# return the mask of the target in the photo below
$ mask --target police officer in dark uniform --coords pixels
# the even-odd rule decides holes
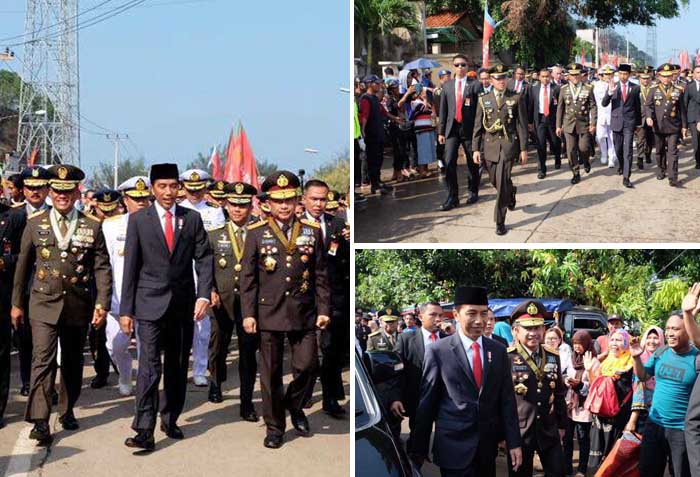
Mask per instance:
[[[110,262],[99,220],[74,209],[74,203],[79,197],[78,185],[85,177],[83,171],[73,165],[55,165],[48,170],[52,175],[49,184],[53,208],[49,211],[44,210],[29,217],[22,238],[14,281],[11,315],[15,328],[23,321],[26,289],[25,284],[34,265],[35,271],[29,305],[33,339],[33,353],[30,392],[24,419],[35,424],[29,436],[43,444],[51,439],[48,421],[51,410],[52,376],[59,339],[62,347],[59,421],[66,430],[78,429],[78,423],[73,412],[82,384],[83,362],[83,348],[89,323],[96,327],[103,326],[111,303],[112,279]],[[96,293],[96,300],[92,294],[93,285]]]
[[[393,351],[393,350],[398,338],[397,327],[398,316],[393,313],[392,314],[393,308],[387,308],[380,311],[378,314],[379,319],[384,323],[384,328],[369,334],[367,342],[367,352],[378,351]]]
[[[561,373],[561,367],[558,351],[541,344],[544,333],[544,318],[546,311],[543,305],[537,300],[527,300],[519,305],[511,314],[511,318],[517,325],[515,332],[515,345],[507,349],[511,365],[513,382],[523,443],[523,463],[517,472],[510,471],[511,477],[529,476],[533,474],[533,452],[537,452],[544,469],[545,477],[563,477],[565,473],[565,461],[561,441],[565,432],[567,418],[565,396],[566,390]]]
[[[240,381],[240,394],[241,398],[240,415],[246,421],[255,422],[259,420],[252,401],[253,390],[257,372],[256,352],[259,347],[260,333],[245,333],[242,324],[240,288],[241,261],[243,256],[248,225],[258,222],[251,218],[252,198],[257,194],[257,190],[253,185],[241,182],[225,184],[224,190],[228,220],[224,225],[208,231],[209,241],[214,254],[214,287],[212,295],[213,316],[209,343],[209,367],[210,377],[209,402],[222,403],[221,385],[227,378],[226,360],[234,326],[236,330],[239,353],[238,365]]]
[[[261,189],[267,194],[271,217],[248,227],[243,256],[240,283],[243,325],[246,332],[253,333],[259,329],[261,336],[261,365],[260,376],[263,406],[263,415],[267,429],[264,446],[270,448],[280,448],[285,428],[285,409],[289,410],[293,426],[301,436],[307,436],[310,432],[308,421],[303,411],[318,373],[318,352],[316,338],[316,328],[324,329],[330,322],[330,297],[322,235],[319,225],[306,219],[296,219],[295,212],[298,201],[300,182],[298,177],[289,171],[279,171],[266,178]],[[294,377],[285,391],[282,380],[285,336],[289,341],[291,349],[291,365]]]
[[[666,63],[659,67],[658,72],[660,79],[660,83],[649,90],[644,107],[644,118],[645,124],[653,129],[655,137],[655,146],[658,170],[656,179],[661,180],[668,176],[671,187],[679,187],[678,174],[678,148],[679,134],[685,135],[687,131],[687,120],[683,97],[684,91],[680,86],[672,84],[672,77],[675,71],[673,65]]]
[[[494,212],[494,219],[496,223],[496,234],[503,235],[507,232],[505,225],[506,209],[515,209],[517,187],[512,184],[511,171],[514,163],[519,157],[522,164],[527,162],[528,125],[527,118],[527,107],[524,96],[506,88],[507,71],[503,65],[497,65],[489,70],[493,87],[490,92],[479,97],[478,101],[473,138],[473,155],[475,163],[480,164],[482,146],[491,183],[497,190]]]
[[[653,128],[649,126],[643,121],[641,126],[637,131],[637,165],[640,170],[644,169],[644,163],[651,164],[651,151],[655,141]],[[646,66],[639,72],[640,88],[640,98],[641,114],[643,118],[645,105],[649,92],[652,87],[651,81],[654,70],[653,66]]]

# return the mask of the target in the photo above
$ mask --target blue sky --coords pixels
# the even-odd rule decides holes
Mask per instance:
[[[206,153],[216,142],[224,146],[231,127],[242,121],[257,158],[272,161],[284,168],[311,170],[349,148],[349,96],[338,89],[349,84],[349,0],[310,0],[299,2],[266,2],[222,0],[148,0],[145,4],[80,32],[81,112],[86,118],[112,130],[128,133],[138,148],[126,144],[126,153],[143,153],[149,162],[176,161],[183,165],[201,152]],[[82,163],[88,174],[97,163],[113,160],[113,145],[103,137],[82,133]],[[23,33],[25,0],[3,0],[0,4],[0,38]],[[80,0],[80,10],[99,4],[99,0]],[[115,0],[96,12],[121,4],[126,0]],[[304,152],[305,148],[318,149],[318,155]],[[11,67],[19,71],[22,67],[16,60]],[[90,123],[82,122],[83,127],[96,130]],[[22,48],[16,48],[17,55],[22,56]]]

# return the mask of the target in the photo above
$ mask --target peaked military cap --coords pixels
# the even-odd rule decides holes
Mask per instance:
[[[252,203],[252,199],[257,193],[257,188],[250,184],[242,182],[235,182],[226,185],[225,190],[225,196],[229,203],[234,204],[239,204],[244,205]]]
[[[544,317],[547,312],[543,304],[539,301],[534,299],[530,299],[519,304],[511,314],[511,320],[523,326],[540,326],[544,325]]]
[[[266,178],[262,185],[262,191],[267,194],[267,198],[278,199],[285,199],[295,197],[299,195],[300,180],[295,174],[289,171],[281,170],[283,171],[277,171]]]
[[[51,166],[48,170],[51,175],[51,177],[48,182],[51,189],[61,192],[66,191],[71,191],[76,189],[81,181],[85,178],[84,172],[79,168],[75,166],[66,164],[57,165]]]
[[[211,178],[210,174],[203,170],[199,169],[191,169],[182,173],[179,178],[183,184],[185,189],[191,191],[198,191],[204,189]]]
[[[383,309],[378,312],[378,318],[385,322],[394,322],[398,320],[398,316],[396,313],[396,309],[391,307],[386,307],[388,308]]]
[[[111,212],[118,206],[121,195],[117,190],[107,189],[103,189],[96,192],[94,196],[98,208],[105,212]]]
[[[228,185],[227,181],[219,180],[218,181],[214,181],[209,184],[208,189],[209,193],[213,198],[217,199],[221,199],[226,198],[226,186]]]
[[[135,176],[125,181],[119,185],[118,190],[128,197],[137,198],[149,197],[151,193],[149,189],[150,185],[150,180],[144,176]]]
[[[48,182],[51,177],[51,175],[48,170],[42,167],[38,166],[32,166],[24,169],[21,173],[21,178],[22,176],[24,186],[31,187],[42,187],[47,186]]]
[[[506,77],[508,73],[508,71],[504,65],[500,64],[494,66],[489,69],[489,73],[492,78],[497,79],[501,79]]]

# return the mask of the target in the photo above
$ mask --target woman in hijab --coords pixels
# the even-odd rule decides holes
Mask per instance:
[[[584,355],[589,351],[594,358],[596,353],[593,339],[586,330],[578,330],[572,338],[572,353],[571,357],[572,365],[567,371],[565,378],[565,383],[569,389],[567,393],[567,407],[571,413],[563,444],[567,469],[567,475],[574,475],[573,462],[574,447],[573,442],[575,434],[579,447],[579,460],[575,477],[585,477],[587,471],[590,447],[590,433],[592,417],[591,413],[584,408],[584,404],[589,388],[589,373],[585,373],[584,362]],[[595,359],[592,364],[592,370],[596,373],[600,365]]]
[[[623,329],[618,329],[610,336],[608,346],[608,355],[597,371],[593,370],[596,359],[590,351],[584,354],[584,367],[591,383],[599,376],[609,377],[613,379],[615,390],[620,407],[619,412],[611,418],[607,418],[593,414],[591,430],[591,446],[588,467],[592,469],[597,469],[603,461],[621,435],[630,417],[631,411],[631,396],[633,376],[633,365],[634,361],[629,351],[630,343],[630,335]]]
[[[634,375],[633,384],[632,409],[630,418],[625,428],[626,431],[635,432],[635,431],[643,435],[644,425],[648,416],[648,412],[651,407],[653,393],[655,386],[655,379],[653,376],[645,382],[641,381]],[[665,344],[663,330],[656,326],[650,326],[644,333],[640,341],[644,351],[641,356],[642,363],[646,363],[656,350]]]

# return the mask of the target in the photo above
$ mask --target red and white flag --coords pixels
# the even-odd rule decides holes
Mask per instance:
[[[214,146],[212,149],[212,152],[210,156],[209,165],[211,168],[211,173],[214,180],[218,181],[223,179],[223,171],[220,156],[218,150],[218,146]]]
[[[486,0],[484,10],[483,36],[482,41],[482,66],[485,68],[489,67],[490,58],[489,60],[490,53],[489,42],[494,31],[504,20],[497,22],[492,18],[488,11],[488,2]]]
[[[230,134],[228,143],[225,151],[226,161],[224,169],[223,179],[228,182],[233,182],[236,174],[235,169],[236,164],[234,158],[236,154],[236,149],[239,148],[238,142],[238,138],[235,134],[233,128]]]

